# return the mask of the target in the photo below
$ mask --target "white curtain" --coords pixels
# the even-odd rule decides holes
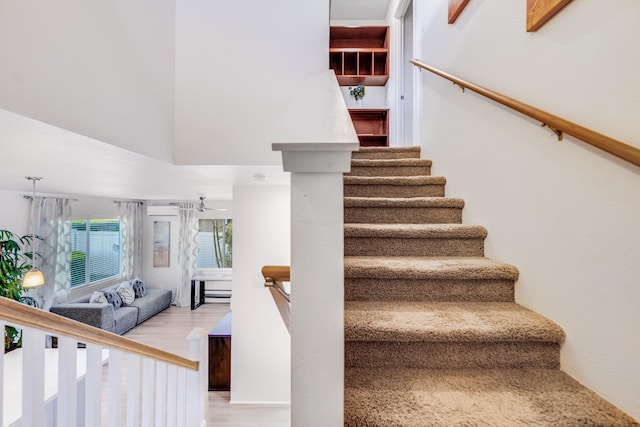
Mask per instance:
[[[36,255],[35,264],[43,273],[45,280],[45,285],[35,290],[35,296],[42,308],[47,311],[55,304],[68,301],[71,281],[70,267],[71,259],[71,200],[67,199],[36,197],[32,204],[34,223],[33,233],[35,237],[32,243]]]
[[[136,278],[140,278],[142,274],[142,246],[143,226],[142,203],[138,202],[133,202],[117,201],[118,211],[120,217],[121,237],[120,247],[121,257],[121,271],[124,279],[129,280]]]
[[[197,245],[198,219],[195,212],[195,205],[191,203],[180,204],[179,225],[178,267],[179,269],[178,279],[174,301],[175,306],[190,306],[190,282],[196,273],[197,263]]]

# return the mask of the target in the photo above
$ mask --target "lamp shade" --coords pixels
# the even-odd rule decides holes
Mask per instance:
[[[39,286],[44,285],[44,277],[42,272],[36,268],[32,268],[23,278],[23,288],[34,288]]]

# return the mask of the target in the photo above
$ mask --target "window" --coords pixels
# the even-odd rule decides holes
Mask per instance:
[[[91,220],[71,220],[72,238],[71,247],[72,251],[71,262],[71,288],[89,284],[120,275],[120,219],[93,219]]]
[[[197,269],[224,268],[232,268],[232,219],[199,219],[197,242],[198,248]]]

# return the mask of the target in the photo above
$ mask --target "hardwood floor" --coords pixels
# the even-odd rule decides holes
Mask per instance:
[[[196,327],[202,327],[209,331],[230,311],[228,303],[207,303],[192,311],[187,307],[178,308],[173,306],[141,324],[125,334],[126,337],[185,357],[189,356],[186,337],[191,330]],[[230,392],[209,392],[205,410],[207,425],[212,426],[237,427],[282,427],[290,425],[290,405],[259,405],[229,404]]]

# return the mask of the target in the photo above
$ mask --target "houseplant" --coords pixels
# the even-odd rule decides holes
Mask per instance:
[[[33,257],[31,253],[22,251],[31,242],[32,236],[18,236],[7,230],[0,230],[0,296],[19,301],[22,295],[22,281],[24,274],[30,269],[29,260]],[[15,328],[7,326],[5,330],[5,351],[9,351],[20,346],[21,336],[21,332]]]
[[[349,87],[349,91],[350,95],[354,97],[357,102],[359,102],[364,98],[365,94],[365,86],[361,85],[359,85],[355,87]]]

